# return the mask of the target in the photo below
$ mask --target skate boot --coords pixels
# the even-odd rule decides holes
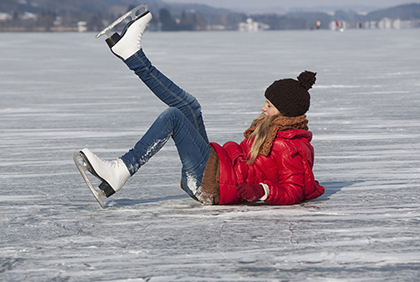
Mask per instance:
[[[119,158],[113,161],[103,161],[89,150],[90,149],[84,148],[80,153],[81,157],[87,164],[87,170],[91,173],[98,178],[102,180],[102,182],[99,186],[105,196],[108,197],[121,189],[131,175],[123,161]]]
[[[123,60],[126,60],[139,50],[141,49],[141,40],[145,29],[147,25],[152,19],[152,14],[148,10],[147,5],[143,4],[135,8],[117,20],[112,24],[106,28],[100,33],[96,36],[97,38],[106,33],[108,37],[106,41],[108,45],[111,50],[115,55]],[[121,33],[121,35],[117,33],[110,35],[109,33],[111,29],[119,23],[123,21],[130,16],[131,19],[124,28]],[[136,15],[138,11],[143,10],[144,8],[144,12],[140,15]]]

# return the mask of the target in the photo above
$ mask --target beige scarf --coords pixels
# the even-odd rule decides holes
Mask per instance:
[[[308,130],[308,120],[306,119],[306,115],[301,115],[303,116],[291,117],[279,116],[272,121],[269,132],[261,149],[260,154],[264,156],[268,156],[271,150],[274,141],[277,135],[277,132],[289,129],[299,129]],[[248,128],[244,133],[244,137],[249,138],[254,131],[258,125]]]

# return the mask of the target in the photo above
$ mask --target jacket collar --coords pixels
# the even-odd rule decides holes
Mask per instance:
[[[286,129],[288,130],[278,131],[277,133],[277,137],[280,138],[290,139],[299,138],[304,138],[308,140],[310,142],[312,139],[313,134],[309,131],[301,129]]]

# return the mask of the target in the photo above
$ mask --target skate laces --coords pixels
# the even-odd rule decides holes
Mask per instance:
[[[137,48],[139,49],[141,48],[141,44],[142,36],[144,31],[140,32],[138,35],[136,45],[137,43]]]
[[[141,45],[142,34],[140,34],[137,39],[137,47],[140,47]]]
[[[137,18],[139,19],[132,20],[125,25],[121,33],[121,37],[125,35],[125,34],[128,30],[129,27],[134,24],[139,24],[140,22],[140,21],[137,23],[135,22],[141,18]],[[142,37],[144,30],[140,31],[142,32],[139,32],[136,42],[137,48],[139,48],[141,47],[141,43]]]

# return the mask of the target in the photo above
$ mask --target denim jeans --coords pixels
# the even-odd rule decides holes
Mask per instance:
[[[142,49],[125,61],[128,67],[136,73],[139,78],[143,81],[156,96],[169,106],[155,121],[134,147],[121,157],[132,175],[165,145],[171,136],[175,143],[182,165],[182,182],[184,190],[191,196],[195,195],[201,184],[203,173],[211,151],[209,147],[209,143],[202,116],[201,107],[196,98],[179,87],[154,67],[144,54]]]

